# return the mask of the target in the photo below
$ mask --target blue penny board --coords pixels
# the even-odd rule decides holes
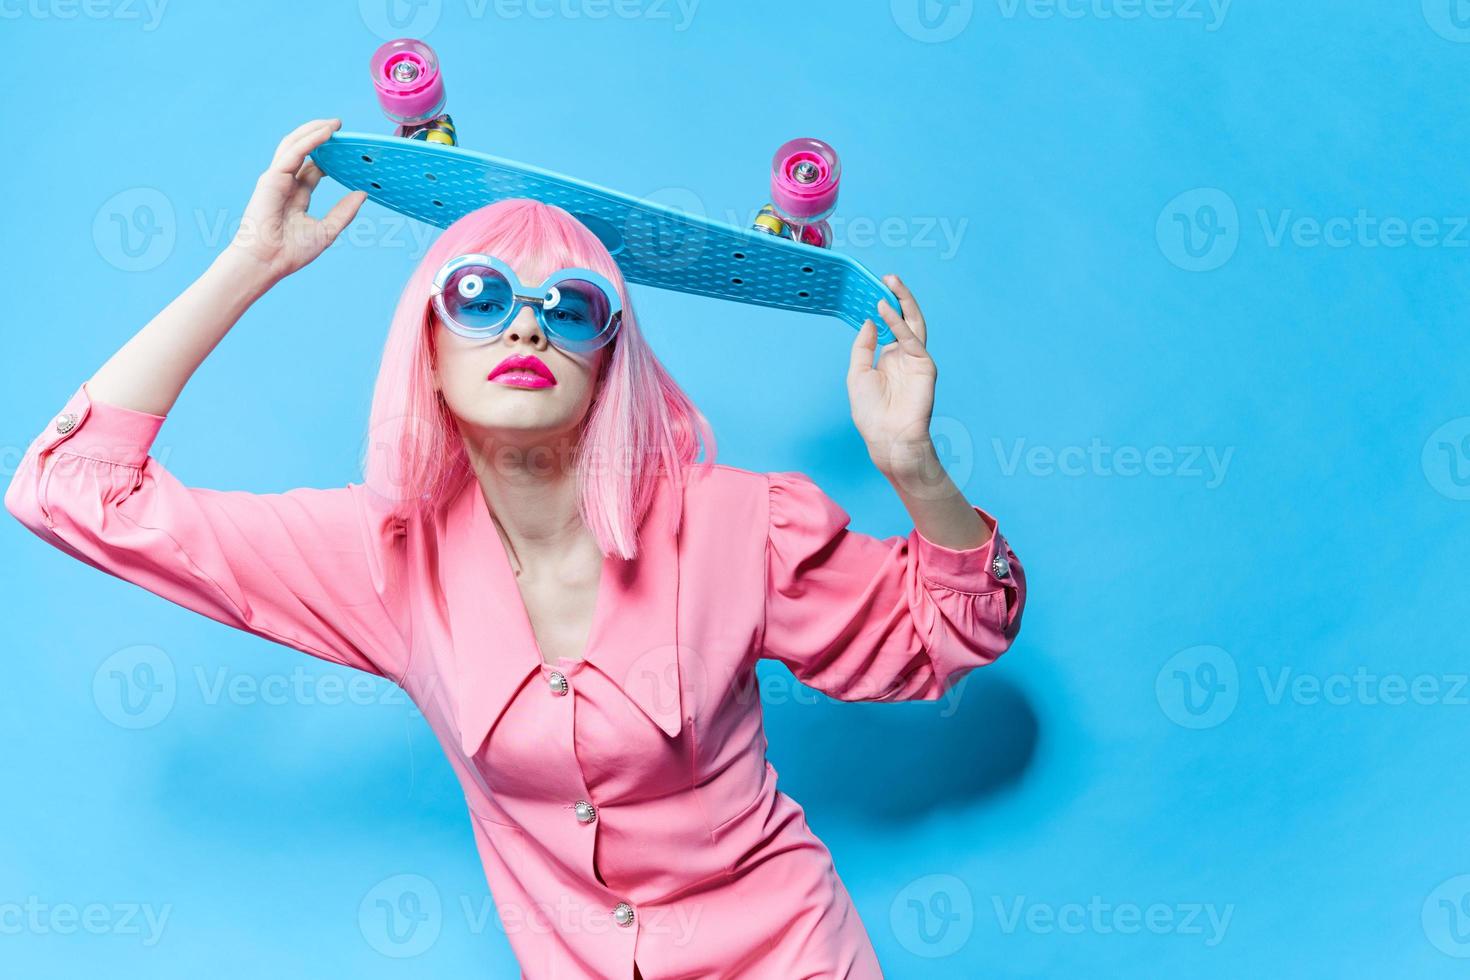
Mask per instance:
[[[479,207],[505,198],[526,197],[561,207],[582,221],[605,243],[627,281],[737,302],[837,317],[857,330],[868,317],[878,326],[880,346],[894,338],[875,306],[881,297],[900,310],[896,296],[875,274],[847,255],[724,223],[530,166],[466,149],[399,137],[338,131],[311,154],[321,171],[349,189],[366,191],[372,201],[442,229]]]

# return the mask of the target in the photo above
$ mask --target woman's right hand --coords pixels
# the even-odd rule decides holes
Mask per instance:
[[[312,192],[324,174],[307,155],[341,126],[340,118],[308,121],[281,140],[269,168],[259,178],[230,246],[260,263],[271,281],[277,281],[301,268],[319,256],[354,218],[367,195],[365,191],[352,191],[339,200],[321,220],[306,214]]]

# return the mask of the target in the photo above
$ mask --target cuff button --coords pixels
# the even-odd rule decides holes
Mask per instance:
[[[998,579],[1004,580],[1009,578],[1011,574],[1010,564],[1007,558],[1002,555],[998,555],[993,558],[992,565],[992,571],[994,576]]]
[[[69,433],[76,425],[78,421],[78,414],[74,412],[66,412],[58,417],[55,426],[56,433],[64,434]]]

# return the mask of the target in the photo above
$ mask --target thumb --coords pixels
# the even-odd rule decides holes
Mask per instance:
[[[335,204],[321,220],[320,225],[324,246],[329,245],[354,218],[367,197],[367,191],[353,191],[346,195]]]

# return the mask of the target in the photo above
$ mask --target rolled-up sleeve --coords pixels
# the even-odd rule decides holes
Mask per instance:
[[[396,680],[406,668],[406,646],[387,599],[393,586],[387,545],[396,527],[387,508],[361,483],[331,489],[299,488],[276,494],[186,487],[149,452],[166,417],[93,400],[84,383],[28,447],[5,493],[5,508],[43,541],[90,565],[212,619],[326,660]]]
[[[767,473],[769,514],[766,561],[765,623],[762,634],[762,655],[784,662],[801,682],[839,699],[851,701],[937,700],[971,669],[991,663],[1009,648],[1019,629],[1025,598],[1024,570],[990,515],[975,507],[991,531],[990,539],[974,549],[953,549],[931,542],[914,529],[907,535],[881,539],[849,529],[849,515],[808,477],[796,472]]]

